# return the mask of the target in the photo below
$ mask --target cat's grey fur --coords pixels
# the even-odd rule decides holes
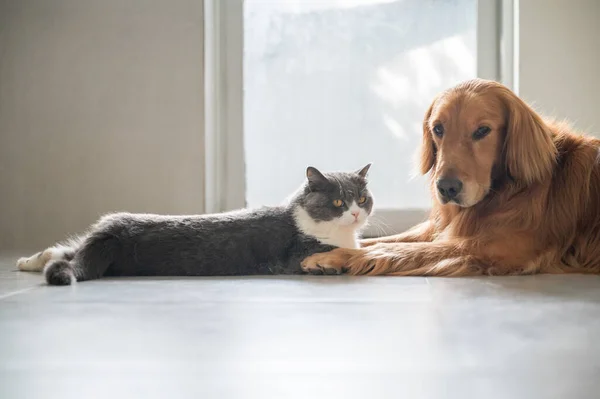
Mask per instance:
[[[372,211],[373,199],[367,188],[366,176],[370,164],[359,171],[351,173],[339,172],[323,174],[311,166],[307,170],[307,180],[285,206],[271,207],[210,215],[170,216],[146,214],[117,213],[104,216],[83,235],[65,244],[58,245],[28,259],[47,258],[44,271],[47,282],[53,285],[67,285],[73,282],[95,279],[105,276],[192,276],[286,274],[302,273],[300,262],[309,255],[334,249],[331,238],[335,231],[326,238],[311,235],[313,225],[317,229],[330,223],[334,231],[338,219],[348,216],[350,204],[355,222],[339,228],[354,235],[354,246],[358,230]],[[49,250],[60,248],[60,256],[44,255]],[[344,206],[335,207],[333,200],[343,200]],[[360,196],[367,198],[364,203],[358,205]],[[362,215],[364,219],[357,219],[357,214]]]

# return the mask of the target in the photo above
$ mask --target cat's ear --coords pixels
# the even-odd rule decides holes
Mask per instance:
[[[356,174],[357,174],[363,178],[366,178],[369,170],[372,164],[370,163],[364,167],[356,172]]]
[[[313,186],[321,184],[326,183],[328,182],[327,178],[317,169],[315,167],[309,166],[306,171],[306,176],[308,180],[309,186]]]

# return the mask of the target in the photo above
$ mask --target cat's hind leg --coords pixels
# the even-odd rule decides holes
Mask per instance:
[[[83,239],[82,237],[75,237],[63,242],[55,245],[33,255],[29,257],[23,257],[17,260],[17,268],[22,271],[37,272],[42,272],[45,266],[52,261],[64,259],[68,261],[72,259],[78,247],[80,246]]]
[[[22,257],[17,260],[17,266],[18,270],[22,271],[35,272],[41,272],[46,264],[51,258],[51,253],[48,251],[53,248],[49,248],[44,251],[39,252],[29,257]]]
[[[17,268],[22,271],[37,272],[42,272],[46,264],[52,261],[62,259],[72,259],[75,251],[73,248],[69,248],[58,244],[57,246],[48,248],[29,257],[22,257],[17,262]]]

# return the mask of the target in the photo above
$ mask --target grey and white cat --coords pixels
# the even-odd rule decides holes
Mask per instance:
[[[302,274],[300,262],[313,253],[328,251],[336,247],[357,248],[359,231],[365,224],[373,208],[373,199],[367,187],[367,174],[370,164],[356,172],[348,173],[344,172],[322,173],[313,167],[306,168],[307,179],[285,206],[271,207],[208,215],[170,216],[146,214],[116,213],[104,216],[84,234],[17,262],[18,268],[25,271],[44,271],[46,281],[53,285],[68,285],[74,282],[96,279],[106,276],[203,276],[226,275],[287,274]],[[333,270],[324,269],[323,273],[332,273]]]

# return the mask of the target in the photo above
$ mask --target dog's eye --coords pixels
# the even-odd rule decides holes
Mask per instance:
[[[479,140],[483,138],[489,134],[491,130],[489,127],[485,126],[480,126],[473,134],[473,139],[475,140]]]
[[[440,124],[438,124],[433,127],[433,131],[435,135],[441,138],[442,137],[444,133],[444,129],[442,125]]]

